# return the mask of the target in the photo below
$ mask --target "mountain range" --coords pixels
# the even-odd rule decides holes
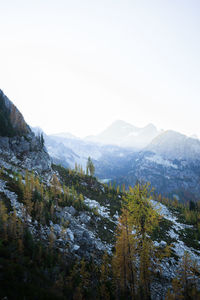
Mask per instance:
[[[159,133],[157,129],[153,124],[149,124],[143,128],[139,128],[121,120],[117,120],[109,126],[109,127],[99,134],[95,136],[89,136],[85,138],[85,140],[97,143],[111,145],[115,145],[126,148],[130,147],[131,148],[135,149],[139,149],[143,148],[149,144]]]
[[[62,134],[47,136],[38,128],[33,132],[15,105],[0,91],[0,225],[0,299],[52,299],[56,300],[93,299],[132,299],[129,276],[126,295],[119,282],[124,278],[123,271],[126,266],[124,262],[130,254],[125,244],[127,231],[121,215],[126,217],[126,212],[123,208],[128,198],[132,199],[129,203],[135,205],[129,220],[133,217],[141,224],[147,219],[154,228],[149,232],[146,228],[145,240],[142,240],[141,233],[137,226],[129,228],[130,247],[135,247],[129,262],[133,263],[134,278],[140,278],[134,284],[136,299],[166,299],[174,293],[185,295],[182,277],[178,277],[183,263],[187,260],[187,278],[190,289],[186,290],[191,299],[199,299],[199,264],[200,260],[199,229],[199,204],[193,201],[199,188],[198,141],[174,132],[164,132],[156,136],[147,146],[139,150],[112,145],[104,145],[75,138],[68,134]],[[117,181],[133,185],[137,180],[150,181],[162,194],[176,192],[176,202],[151,194],[154,198],[140,196],[148,185],[142,184],[127,192],[100,182],[97,178],[86,174],[80,169],[67,169],[55,163],[55,159],[60,163],[73,164],[78,159],[83,162],[91,154],[96,167],[96,174],[101,174],[105,180],[107,176]],[[190,195],[189,205],[181,205],[177,199],[180,191],[180,201],[185,189]],[[148,275],[146,281],[149,286],[144,293],[139,280],[144,272]],[[145,264],[148,260],[148,268],[143,268],[141,251],[145,251]],[[180,290],[176,291],[173,285],[178,280]],[[155,218],[159,220],[159,226],[151,221]],[[167,147],[170,138],[174,143]],[[144,200],[144,210],[139,209]],[[184,145],[185,152],[179,145]],[[138,218],[143,214],[144,218]],[[118,273],[119,267],[122,273]],[[150,210],[153,216],[149,215]]]
[[[76,162],[85,169],[88,157],[90,156],[94,162],[96,170],[96,175],[102,180],[115,182],[118,184],[125,184],[128,189],[129,185],[133,186],[137,181],[150,182],[155,188],[157,192],[170,197],[178,197],[181,201],[189,200],[191,197],[198,200],[200,191],[200,140],[196,138],[187,136],[173,130],[161,131],[157,130],[155,126],[150,124],[142,128],[138,128],[132,125],[122,121],[116,121],[99,135],[82,139],[75,137],[68,133],[49,135],[44,134],[45,143],[49,153],[55,163],[61,164],[66,167],[74,168]],[[34,129],[36,133],[38,129]]]

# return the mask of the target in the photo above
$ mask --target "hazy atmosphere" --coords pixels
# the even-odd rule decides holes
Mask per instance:
[[[168,300],[176,299],[200,300],[200,94],[200,0],[114,0],[0,0],[0,299],[21,300]]]
[[[121,119],[137,126],[142,127],[149,123],[153,123],[159,128],[176,130],[183,133],[200,135],[199,119],[200,103],[200,37],[199,32],[200,24],[199,13],[200,1],[86,1],[53,1],[47,0],[26,1],[0,1],[0,67],[0,87],[21,111],[30,125],[42,127],[47,133],[67,131],[79,136],[85,136],[99,132],[116,119]]]

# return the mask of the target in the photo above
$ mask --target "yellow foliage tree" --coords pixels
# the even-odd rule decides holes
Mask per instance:
[[[136,276],[135,269],[135,265],[136,255],[135,257],[136,249],[136,245],[134,237],[134,234],[132,234],[132,227],[129,222],[130,217],[129,212],[126,208],[123,208],[121,218],[120,216],[117,231],[117,238],[115,247],[116,251],[113,260],[113,271],[117,288],[116,292],[118,297],[120,293],[124,297],[128,297],[128,295],[131,295],[131,299],[135,299]]]

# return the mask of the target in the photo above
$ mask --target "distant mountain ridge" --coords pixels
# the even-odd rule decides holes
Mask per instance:
[[[163,156],[164,157],[170,159],[174,159],[191,160],[200,159],[200,140],[194,138],[188,137],[182,134],[175,131],[169,130],[162,133],[152,140],[150,144],[146,147],[146,150],[150,151]]]
[[[60,132],[62,133],[51,134],[51,136],[56,137],[64,138],[73,139],[79,139],[79,138],[72,134],[68,132]]]
[[[108,181],[114,181],[119,184],[133,185],[138,181],[150,182],[155,188],[157,192],[169,196],[177,195],[181,199],[198,199],[200,192],[200,141],[194,138],[188,137],[180,133],[171,130],[158,132],[154,125],[150,124],[141,129],[122,121],[117,121],[108,128],[102,135],[107,137],[108,144],[99,143],[100,139],[96,143],[93,138],[79,139],[68,138],[64,135],[56,134],[58,135],[45,136],[46,146],[54,162],[69,167],[74,168],[75,162],[85,168],[88,156],[92,158],[96,168],[96,174],[100,179]],[[147,135],[148,144],[143,142],[143,148],[137,141],[137,146],[133,147],[125,147],[125,140],[131,136],[132,143],[135,137],[144,140]],[[121,136],[124,146],[112,145],[113,140],[117,143]],[[114,137],[111,142],[109,137],[112,132],[114,129]],[[149,142],[150,136],[153,137]]]
[[[75,138],[69,134],[47,135],[39,128],[30,128],[20,113],[8,98],[3,97],[0,108],[0,113],[2,124],[0,136],[0,275],[0,299],[91,299],[115,299],[119,294],[120,299],[131,299],[133,294],[129,287],[126,293],[119,291],[118,269],[123,270],[127,263],[121,265],[121,253],[127,257],[127,250],[132,242],[134,253],[132,269],[134,278],[140,279],[143,269],[140,253],[146,254],[147,262],[152,261],[148,266],[153,272],[147,273],[150,286],[149,296],[145,298],[145,293],[135,297],[161,300],[171,287],[176,274],[180,274],[180,263],[184,262],[184,253],[188,253],[190,270],[195,266],[193,273],[188,273],[188,281],[192,277],[192,296],[195,292],[193,281],[196,285],[196,268],[200,263],[200,252],[198,223],[191,224],[179,209],[146,198],[143,187],[135,186],[138,191],[135,195],[122,192],[117,187],[102,184],[94,177],[79,170],[70,170],[58,165],[52,165],[44,144],[45,143],[55,162],[68,164],[86,162],[88,154],[92,156],[98,174],[106,176],[120,184],[124,183],[132,185],[139,179],[149,180],[158,192],[172,192],[179,188],[194,190],[199,195],[198,174],[200,167],[195,163],[195,167],[181,160],[172,160],[167,158],[176,145],[176,137],[193,151],[192,142],[196,143],[195,139],[188,140],[177,133],[173,133],[175,142],[167,153],[163,152],[172,138],[167,133],[157,137],[149,144],[151,151],[146,149],[135,151],[114,145],[101,145]],[[132,211],[125,210],[133,217],[142,216],[142,222],[132,223],[133,232],[125,236],[124,229],[129,230],[122,218],[127,221],[127,214],[122,215],[123,205],[130,198],[134,207]],[[155,225],[153,233],[149,232],[142,241],[140,230],[135,231],[137,224],[141,225],[146,218],[151,226]],[[141,290],[141,280],[136,280],[134,287],[135,291]],[[159,225],[151,223],[152,216],[159,219]],[[157,259],[157,254],[165,256],[162,261]],[[143,130],[152,132],[152,125]],[[190,205],[195,210],[195,203],[191,201]],[[146,213],[139,214],[142,206]],[[116,257],[120,264],[116,265]],[[141,247],[134,247],[141,243]],[[127,244],[129,237],[131,242]],[[193,266],[192,260],[196,261]],[[158,213],[153,212],[158,209]]]
[[[122,147],[128,147],[136,149],[140,149],[144,147],[154,138],[161,132],[157,130],[157,129],[153,124],[149,124],[146,126],[142,128],[135,127],[135,126],[121,120],[118,120],[113,123],[101,133],[95,136],[89,136],[85,138],[85,140],[102,144],[116,145]]]

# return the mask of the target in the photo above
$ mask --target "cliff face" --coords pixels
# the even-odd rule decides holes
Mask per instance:
[[[3,92],[4,91],[0,90],[0,136],[3,136],[12,137],[16,135],[21,135],[19,136],[25,135],[31,133],[31,129],[29,127],[26,123],[22,115],[16,107],[7,97]]]
[[[51,170],[51,161],[49,156],[44,146],[43,141],[40,136],[36,136],[31,130],[29,126],[26,123],[22,115],[16,107],[4,94],[0,89],[0,165],[10,169],[17,168],[19,167],[23,169],[34,170],[39,173],[46,172]]]

